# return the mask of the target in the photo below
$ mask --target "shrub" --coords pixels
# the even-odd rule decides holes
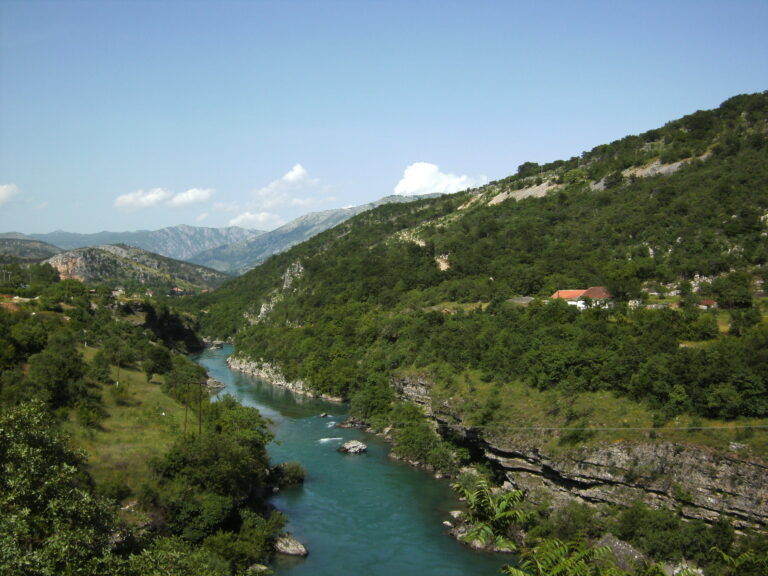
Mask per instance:
[[[304,481],[306,476],[306,472],[302,465],[298,462],[292,461],[282,463],[272,469],[273,481],[276,486],[282,488],[302,484]]]

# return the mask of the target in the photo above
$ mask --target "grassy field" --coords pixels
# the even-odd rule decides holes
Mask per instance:
[[[103,406],[108,415],[97,428],[86,428],[78,424],[74,413],[66,424],[67,431],[72,435],[74,443],[88,453],[89,468],[97,482],[118,482],[127,484],[135,493],[150,475],[148,463],[151,458],[163,454],[184,431],[184,407],[162,392],[158,375],[152,383],[147,382],[145,373],[121,368],[119,372],[119,387],[104,386],[101,390]],[[96,353],[92,347],[85,350],[86,361]],[[194,415],[189,413],[190,427],[194,427]],[[118,379],[118,371],[113,367],[113,378]]]
[[[482,381],[479,373],[466,372],[449,383],[441,382],[433,389],[433,407],[449,405],[468,424],[484,429],[491,436],[510,443],[545,447],[552,454],[567,450],[576,445],[585,445],[603,442],[636,441],[665,441],[686,444],[704,445],[721,450],[734,450],[764,458],[768,457],[768,428],[746,428],[746,426],[768,426],[768,419],[711,420],[681,415],[659,426],[654,426],[654,413],[645,405],[616,395],[609,391],[587,392],[566,396],[561,392],[536,390],[520,382],[514,382],[501,386]],[[458,404],[457,398],[470,399]]]

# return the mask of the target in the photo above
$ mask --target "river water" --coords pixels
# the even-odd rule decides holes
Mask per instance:
[[[310,555],[305,559],[278,557],[272,567],[281,576],[490,576],[498,573],[502,565],[512,559],[507,556],[474,552],[448,536],[442,522],[449,518],[448,512],[461,506],[445,480],[435,480],[429,473],[387,459],[388,445],[377,437],[358,430],[334,428],[334,424],[346,419],[346,406],[304,397],[228,368],[226,358],[232,351],[231,345],[219,350],[207,350],[194,358],[217,380],[225,384],[224,393],[229,393],[246,405],[258,408],[264,416],[272,420],[275,441],[268,446],[272,462],[299,461],[307,471],[305,485],[281,491],[271,501],[290,518],[287,530],[307,546]],[[367,444],[370,450],[365,455],[346,455],[336,452],[341,442],[356,438]]]

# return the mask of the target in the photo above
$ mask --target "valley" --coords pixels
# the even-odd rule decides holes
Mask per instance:
[[[285,473],[268,458],[315,460],[315,447],[270,445],[283,424],[289,435],[326,432],[314,411],[349,417],[347,426],[373,433],[378,468],[383,453],[448,480],[464,501],[445,527],[461,544],[432,529],[456,555],[451,565],[491,565],[516,575],[514,562],[497,559],[494,550],[514,551],[523,566],[548,550],[589,560],[596,574],[659,574],[681,569],[709,575],[760,575],[768,556],[768,297],[768,93],[732,97],[715,110],[698,112],[551,164],[524,163],[509,177],[457,193],[377,202],[371,205],[306,217],[273,232],[207,231],[204,236],[220,244],[182,255],[240,275],[236,277],[116,243],[65,250],[9,234],[3,239],[0,398],[14,443],[29,441],[18,418],[35,418],[58,447],[60,427],[93,456],[87,463],[62,451],[89,479],[84,493],[94,510],[119,505],[130,536],[111,547],[101,539],[96,556],[81,549],[83,559],[134,575],[169,552],[199,559],[216,575],[240,575],[265,561],[286,573],[332,572],[334,564],[274,560],[274,542],[286,527],[322,542],[325,557],[349,537],[342,532],[327,540],[306,526],[307,519],[332,531],[312,502],[327,516],[333,492],[309,471],[304,487],[279,485]],[[259,377],[235,376],[223,367],[224,352],[208,351],[196,359],[226,380],[225,391],[234,392],[246,406],[222,395],[210,402],[203,372],[187,359],[204,340],[225,342],[230,368]],[[7,525],[11,561],[28,542],[22,524]],[[616,567],[608,558],[629,546],[642,561]],[[255,399],[253,389],[282,398],[278,410]],[[332,516],[344,524],[360,514],[365,502]],[[459,504],[430,478],[422,490]],[[409,547],[408,537],[380,524],[397,546]],[[407,471],[393,493],[423,481]],[[40,547],[51,567],[63,565],[46,543]],[[319,439],[355,436],[359,431],[343,428]],[[374,539],[382,511],[366,516]],[[115,518],[104,513],[103,529],[117,533]],[[370,500],[382,489],[359,480]],[[357,555],[356,563],[385,551],[374,548]],[[177,231],[191,239],[197,232],[188,226]],[[383,575],[395,569],[381,556]]]

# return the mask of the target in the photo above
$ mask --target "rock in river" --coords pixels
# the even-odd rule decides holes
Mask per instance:
[[[339,447],[338,451],[344,453],[355,454],[359,454],[363,453],[367,451],[367,446],[363,443],[356,440],[352,440],[345,443]]]
[[[275,551],[282,554],[294,556],[300,556],[304,557],[308,555],[308,551],[304,545],[289,534],[287,533],[279,536],[275,544]]]

